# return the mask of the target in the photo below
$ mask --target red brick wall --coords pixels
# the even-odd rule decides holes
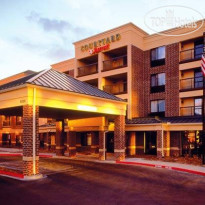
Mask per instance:
[[[141,50],[134,46],[132,46],[132,92],[133,90],[132,99],[132,117],[146,117],[151,113],[150,102],[152,100],[156,100],[165,99],[165,106],[166,111],[165,114],[167,117],[172,116],[179,116],[179,47],[178,43],[177,43],[166,46],[166,56],[165,65],[153,67],[150,66],[150,50],[142,52]],[[152,74],[156,74],[159,73],[165,73],[166,79],[165,92],[154,93],[150,93],[150,79]]]

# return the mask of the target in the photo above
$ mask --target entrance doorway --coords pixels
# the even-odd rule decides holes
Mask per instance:
[[[156,143],[157,133],[155,132],[145,132],[145,154],[154,155],[158,154],[157,153],[156,147]]]
[[[114,153],[114,132],[108,132],[106,135],[106,142],[107,152],[110,153]]]

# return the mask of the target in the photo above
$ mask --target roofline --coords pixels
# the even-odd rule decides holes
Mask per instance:
[[[51,68],[47,69],[46,69],[42,71],[38,74],[26,81],[26,83],[30,83],[38,78],[42,75],[49,71],[50,69]]]
[[[42,88],[48,90],[53,90],[65,93],[68,93],[76,95],[84,96],[97,99],[102,99],[100,100],[105,99],[103,100],[114,102],[112,101],[117,102],[124,104],[128,104],[127,102],[123,101],[114,100],[106,98],[96,96],[88,95],[82,93],[78,93],[65,90],[63,90],[52,88],[42,86],[36,85],[31,84],[33,83],[28,83],[24,84],[30,87]]]
[[[66,61],[75,60],[75,57],[71,57],[73,58],[68,58],[70,59],[64,60],[50,65],[53,66],[59,64],[63,63],[61,64],[68,62]]]
[[[3,80],[5,80],[12,77],[16,76],[20,74],[24,74],[25,72],[25,74],[31,72],[36,73],[36,71],[31,70],[28,70],[18,73],[15,74],[7,77],[5,78],[0,79],[0,81]],[[23,77],[22,76],[22,78],[23,78]]]
[[[74,45],[84,41],[87,40],[92,39],[90,38],[96,37],[100,35],[101,35],[114,31],[114,30],[122,28],[127,26],[131,26],[138,30],[140,32],[144,34],[145,35],[149,35],[149,34],[134,24],[135,23],[130,22],[125,24],[124,24],[120,26],[107,30],[103,32],[101,32],[97,34],[91,36],[75,42],[73,42]]]
[[[6,89],[0,90],[0,94],[3,93],[9,92],[15,90],[20,89],[28,86],[25,85],[27,84],[22,84],[17,86],[11,87]]]
[[[150,34],[149,35],[144,37],[146,39],[151,38],[157,36],[159,36],[161,34],[169,34],[175,31],[179,30],[183,30],[185,28],[179,27],[175,27],[173,28],[161,31],[156,33]],[[201,22],[202,22],[202,27],[205,23],[205,18],[203,19],[199,19],[201,20],[196,21],[197,24]]]

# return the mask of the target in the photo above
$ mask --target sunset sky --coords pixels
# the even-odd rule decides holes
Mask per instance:
[[[149,33],[154,33],[144,24],[144,17],[149,11],[160,6],[175,5],[179,5],[189,7],[199,12],[205,16],[205,5],[204,0],[144,0],[57,0],[0,0],[0,79],[4,78],[17,73],[27,70],[32,70],[37,71],[49,68],[51,64],[74,57],[74,48],[72,43],[79,40],[104,31],[121,25],[130,22],[132,22],[144,30]],[[181,11],[181,17],[189,16],[189,13]]]

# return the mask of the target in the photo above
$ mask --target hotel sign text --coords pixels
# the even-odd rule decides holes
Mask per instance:
[[[117,35],[113,35],[109,37],[101,39],[102,40],[95,41],[91,43],[83,45],[82,47],[81,45],[81,50],[82,52],[89,51],[90,54],[95,54],[100,52],[104,50],[108,50],[110,47],[110,43],[112,43],[120,40],[121,39],[121,35],[119,34],[115,34]]]

